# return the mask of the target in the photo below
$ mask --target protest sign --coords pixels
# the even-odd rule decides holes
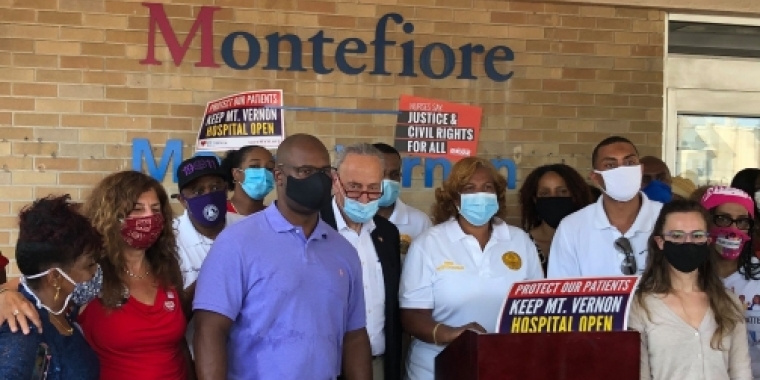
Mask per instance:
[[[510,289],[499,316],[495,331],[502,333],[588,332],[607,331],[623,331],[627,329],[628,313],[633,296],[638,284],[639,277],[629,276],[619,277],[595,277],[515,282]]]
[[[215,151],[236,149],[249,145],[258,145],[268,149],[276,149],[284,138],[285,132],[283,109],[267,108],[267,106],[283,107],[282,90],[259,90],[240,93],[209,102],[206,108],[196,144],[196,151]]]
[[[399,108],[400,113],[397,120],[394,145],[399,152],[415,156],[434,158],[443,158],[455,163],[462,158],[476,155],[482,114],[482,109],[478,107],[435,100],[402,95],[400,99]]]

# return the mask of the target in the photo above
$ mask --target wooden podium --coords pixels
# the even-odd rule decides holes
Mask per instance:
[[[478,334],[470,331],[465,331],[435,358],[435,380],[640,380],[640,335],[637,331],[614,332],[568,333]]]

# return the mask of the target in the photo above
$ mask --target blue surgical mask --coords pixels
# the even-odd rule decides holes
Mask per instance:
[[[371,201],[365,204],[353,199],[344,196],[344,201],[343,210],[348,218],[352,220],[355,223],[368,223],[375,215],[379,208],[378,200]]]
[[[497,197],[495,193],[478,192],[480,193],[461,194],[459,212],[469,223],[475,226],[482,226],[488,223],[496,213],[499,208]]]
[[[400,190],[400,182],[386,179],[384,179],[382,185],[383,191],[383,195],[378,199],[379,207],[387,207],[393,205],[397,200],[399,196]]]
[[[272,172],[265,168],[248,168],[244,170],[244,179],[241,183],[241,186],[244,191],[251,199],[258,200],[264,199],[274,188],[274,178]]]
[[[665,183],[658,180],[651,180],[647,186],[642,189],[642,192],[651,200],[657,201],[663,203],[669,203],[672,199],[672,188]]]

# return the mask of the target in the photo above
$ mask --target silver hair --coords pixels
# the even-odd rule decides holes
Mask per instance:
[[[341,166],[349,154],[353,154],[365,156],[374,156],[380,160],[382,170],[385,171],[385,164],[384,155],[376,148],[372,145],[368,143],[359,143],[346,146],[342,150],[337,153],[335,161],[335,169],[338,170]]]

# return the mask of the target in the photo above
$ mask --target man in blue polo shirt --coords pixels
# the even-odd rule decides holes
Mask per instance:
[[[196,327],[194,343],[198,378],[211,380],[228,379],[318,380],[335,379],[341,372],[341,361],[346,380],[368,380],[372,379],[370,345],[366,329],[362,271],[357,250],[336,231],[319,219],[319,210],[331,201],[332,170],[327,149],[318,139],[309,135],[299,134],[288,137],[279,147],[275,172],[278,200],[265,209],[225,229],[217,238],[200,271],[194,304]]]

